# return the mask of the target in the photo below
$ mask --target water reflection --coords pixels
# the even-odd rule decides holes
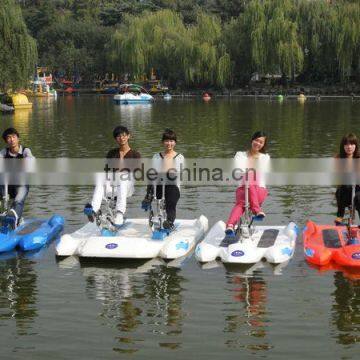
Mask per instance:
[[[151,120],[152,116],[152,110],[153,104],[128,104],[126,105],[117,105],[116,108],[120,113],[122,123],[128,125],[126,126],[132,127],[135,121],[139,121],[137,122],[141,123],[136,125],[141,127],[141,124],[148,124]]]
[[[230,301],[226,303],[225,314],[225,324],[224,331],[227,335],[225,338],[225,345],[229,348],[244,348],[251,351],[268,350],[272,347],[266,340],[267,334],[267,311],[266,307],[267,301],[267,285],[264,279],[257,273],[253,276],[228,272],[226,276],[227,284],[229,285],[228,290],[231,297]]]
[[[18,130],[20,134],[26,134],[25,138],[29,132],[29,127],[30,117],[32,116],[33,110],[31,109],[17,109],[12,116],[13,118],[13,126]]]
[[[182,327],[184,316],[182,309],[182,289],[181,284],[184,279],[179,273],[180,269],[166,266],[163,260],[155,259],[145,262],[128,261],[119,265],[115,262],[102,263],[90,261],[81,261],[81,267],[86,278],[86,290],[89,297],[99,299],[102,304],[102,310],[100,316],[106,323],[116,327],[118,333],[116,337],[118,344],[114,351],[122,353],[134,353],[140,349],[140,343],[148,339],[148,337],[153,337],[160,347],[165,347],[169,349],[178,349],[182,343],[176,339],[182,332]]]
[[[30,335],[34,318],[38,316],[37,309],[37,276],[33,268],[34,262],[28,259],[19,256],[15,253],[12,258],[0,260],[0,287],[1,291],[0,298],[0,320],[2,321],[15,319],[16,329],[18,335]]]
[[[335,272],[334,279],[335,290],[333,294],[334,300],[332,307],[332,321],[338,331],[336,334],[337,342],[343,345],[349,345],[358,343],[360,340],[360,279],[354,280],[347,279],[342,272]]]

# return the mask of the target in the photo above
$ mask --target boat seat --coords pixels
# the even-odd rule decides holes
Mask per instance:
[[[338,248],[342,247],[342,246],[338,231],[334,229],[324,229],[323,228],[322,233],[323,240],[325,247],[330,248]]]
[[[260,248],[267,248],[274,245],[276,239],[278,235],[279,231],[278,229],[266,229],[261,236],[258,246]]]

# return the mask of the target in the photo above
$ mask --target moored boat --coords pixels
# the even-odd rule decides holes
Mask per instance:
[[[33,104],[30,102],[29,101],[26,95],[21,93],[15,93],[10,95],[11,101],[13,106],[15,110],[22,109],[31,109]]]
[[[115,104],[119,105],[124,104],[122,105],[131,104],[142,104],[154,102],[154,98],[142,87],[138,85],[134,84],[124,84],[119,87],[119,94],[114,95],[114,100]]]

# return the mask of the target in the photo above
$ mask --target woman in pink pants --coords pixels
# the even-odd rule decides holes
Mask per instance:
[[[243,168],[253,168],[252,163],[257,163],[257,168],[260,168],[264,170],[269,167],[270,157],[266,152],[267,137],[264,132],[258,131],[252,136],[250,149],[247,151],[237,152],[234,159],[237,164],[237,167]],[[259,217],[265,217],[265,213],[262,211],[261,206],[268,194],[265,183],[265,180],[261,173],[256,172],[254,177],[254,172],[249,172],[247,177],[249,184],[249,202],[252,213]],[[234,228],[245,211],[245,187],[243,183],[236,189],[236,203],[231,212],[226,224],[226,234],[234,234]]]

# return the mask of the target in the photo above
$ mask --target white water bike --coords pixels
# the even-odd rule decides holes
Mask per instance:
[[[121,227],[117,227],[114,222],[115,208],[115,200],[109,199],[105,202],[105,206],[103,211],[95,216],[96,221],[87,223],[86,225],[73,233],[63,235],[57,244],[55,253],[59,256],[70,256],[75,255],[81,257],[112,258],[149,259],[157,257],[165,259],[174,259],[179,258],[187,254],[193,249],[195,245],[204,235],[208,228],[208,221],[206,217],[202,215],[197,219],[177,219],[173,230],[169,231],[163,227],[165,216],[165,198],[157,199],[155,196],[151,203],[149,214],[149,218],[138,218],[126,219],[124,223]]]
[[[245,210],[233,235],[225,235],[226,224],[222,221],[218,221],[210,230],[202,242],[197,245],[195,252],[196,259],[201,262],[210,262],[218,259],[225,263],[230,263],[249,264],[256,263],[264,259],[271,263],[278,264],[288,261],[294,254],[296,240],[298,232],[296,224],[291,222],[286,226],[255,226],[253,222],[261,220],[252,214],[249,203],[249,186],[247,182],[245,184]]]

